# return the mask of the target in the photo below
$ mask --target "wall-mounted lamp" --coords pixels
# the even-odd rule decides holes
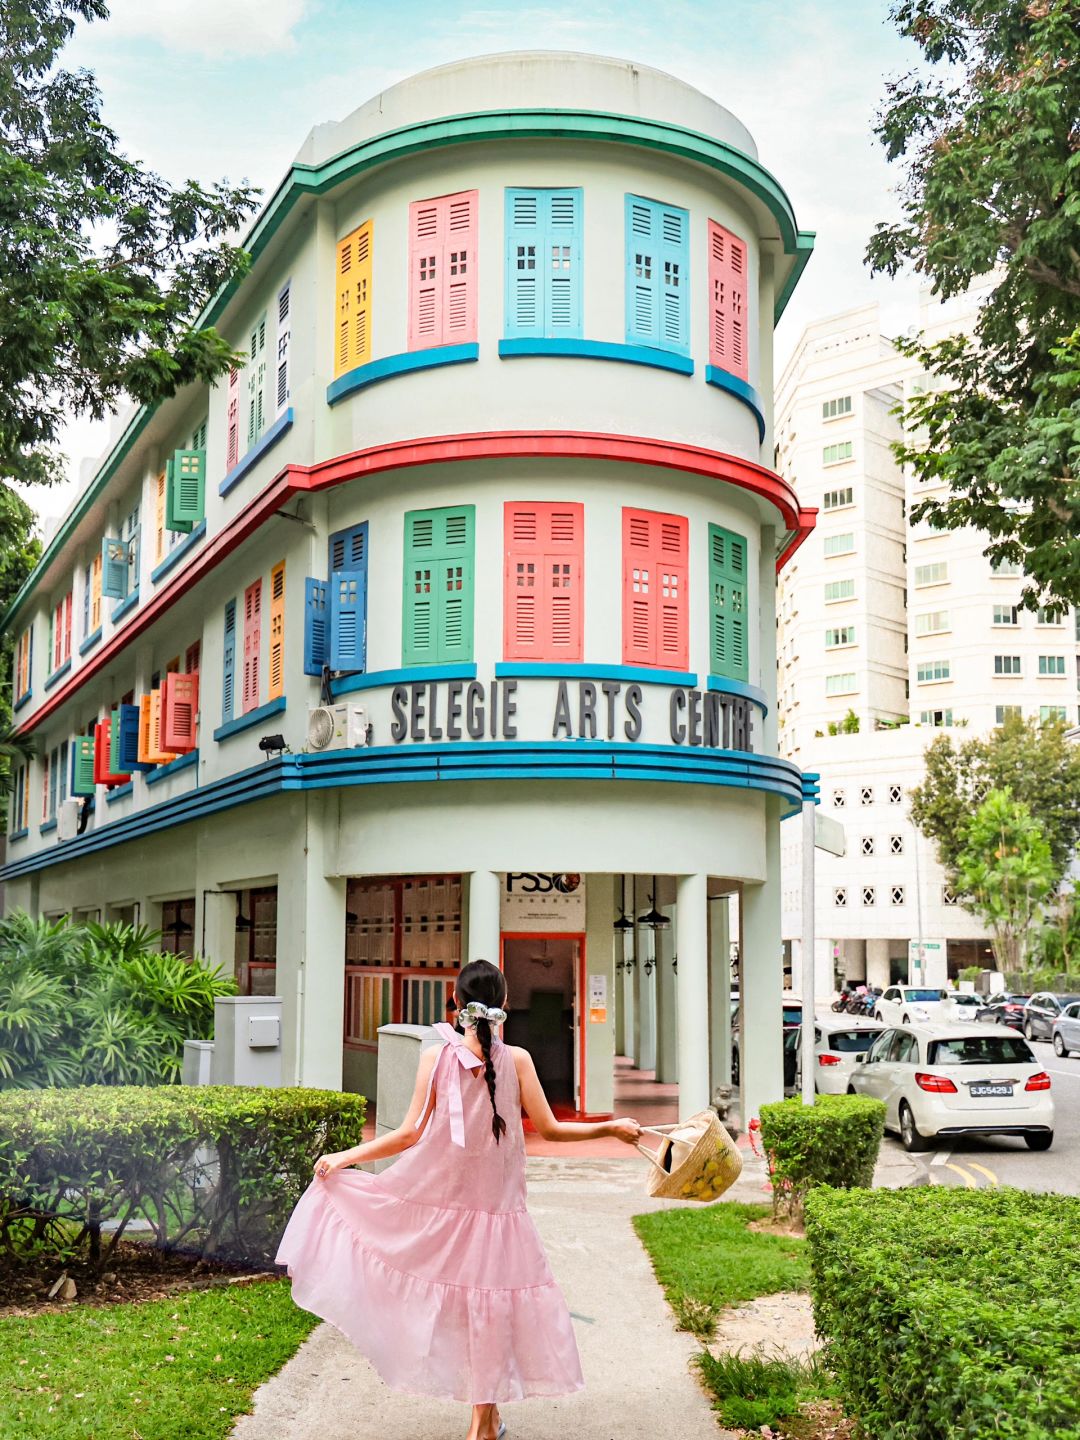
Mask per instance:
[[[272,734],[261,737],[258,742],[259,749],[263,752],[267,761],[285,752],[292,753],[282,734]]]

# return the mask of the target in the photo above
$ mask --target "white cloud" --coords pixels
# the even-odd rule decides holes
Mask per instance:
[[[304,17],[308,0],[184,0],[178,5],[175,0],[111,0],[109,27],[110,38],[150,39],[168,49],[199,54],[213,59],[225,55],[256,56],[289,49],[294,45],[293,30]]]

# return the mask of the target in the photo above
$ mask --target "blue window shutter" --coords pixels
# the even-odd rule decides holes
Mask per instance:
[[[330,535],[329,542],[328,574],[346,570],[351,571],[366,570],[367,556],[368,522],[362,523]]]
[[[140,706],[122,704],[119,708],[119,768],[122,773],[136,771],[149,771],[155,768],[153,764],[139,761],[138,757]]]
[[[235,681],[236,641],[236,599],[226,603],[224,622],[223,669],[222,692],[222,723],[226,723],[233,718]]]
[[[541,192],[507,188],[506,193],[506,305],[505,332],[507,337],[540,336],[544,335],[543,316],[543,296],[538,268],[543,247],[544,227],[541,209]]]
[[[689,350],[689,216],[686,210],[629,194],[626,198],[626,231],[627,341],[686,354]]]
[[[544,252],[546,332],[549,336],[582,337],[582,233],[583,193],[581,189],[544,191],[547,222]]]
[[[506,336],[512,337],[582,336],[582,190],[577,188],[532,190],[506,189]]]
[[[330,668],[339,671],[362,671],[365,663],[366,615],[366,570],[338,570],[330,578]]]
[[[657,207],[657,224],[660,246],[659,296],[660,300],[659,327],[661,348],[689,354],[689,212],[677,207],[664,205]]]
[[[327,582],[307,577],[305,583],[304,658],[304,670],[306,674],[320,676],[325,665],[329,664],[328,636],[329,626]]]
[[[105,537],[102,541],[102,596],[121,600],[126,597],[129,571],[130,547],[124,540]]]

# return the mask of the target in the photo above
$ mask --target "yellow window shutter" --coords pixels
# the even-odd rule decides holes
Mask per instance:
[[[337,245],[336,268],[335,342],[334,371],[335,378],[370,361],[371,350],[372,221],[368,221],[344,237]]]
[[[167,484],[165,470],[158,475],[156,483],[155,524],[155,563],[159,562],[164,558]]]
[[[284,694],[284,634],[285,612],[285,562],[281,561],[271,572],[270,595],[270,638],[268,699],[278,698]]]

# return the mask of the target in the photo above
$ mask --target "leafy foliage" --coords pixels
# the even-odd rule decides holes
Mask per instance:
[[[1056,879],[1049,846],[1027,806],[1014,800],[1008,790],[991,790],[966,826],[964,847],[958,856],[957,883],[961,902],[989,927],[999,971],[1021,970]]]
[[[92,1086],[0,1094],[0,1251],[53,1250],[61,1257],[82,1246],[104,1266],[132,1218],[145,1217],[152,1225],[156,1243],[260,1261],[271,1258],[291,1210],[310,1179],[317,1155],[356,1144],[363,1127],[365,1101],[359,1096],[302,1088]],[[112,1220],[117,1226],[106,1242],[104,1226]]]
[[[236,359],[223,337],[195,321],[212,294],[245,271],[247,257],[230,239],[254,208],[256,193],[249,185],[185,183],[176,189],[121,151],[117,135],[101,120],[101,96],[93,74],[63,69],[58,59],[78,20],[104,20],[109,12],[103,0],[14,0],[0,8],[0,476],[27,482],[50,481],[60,472],[55,440],[70,414],[103,415],[125,396],[151,406],[193,381],[213,381]]]
[[[722,1353],[716,1356],[705,1350],[697,1358],[703,1379],[716,1398],[715,1408],[723,1425],[750,1431],[769,1433],[779,1424],[786,1433],[783,1422],[797,1415],[801,1403],[835,1395],[835,1382],[815,1353],[805,1358],[755,1353]]]
[[[235,982],[199,959],[159,952],[153,945],[160,935],[143,927],[36,921],[22,912],[0,920],[0,1090],[99,1083],[118,1085],[174,1083],[181,1075],[184,1040],[212,1037],[215,997],[235,993]]]
[[[962,1436],[1015,1440],[1077,1440],[1080,1434],[1080,1270],[1075,1241],[1080,1215],[1080,1198],[1009,1190],[958,1191],[943,1186],[846,1192],[818,1190],[807,1200],[807,1234],[816,1325],[827,1338],[826,1358],[837,1377],[845,1404],[867,1434],[895,1440],[946,1440]]]
[[[1080,604],[1080,162],[1076,128],[1080,105],[1080,35],[1075,0],[896,0],[890,12],[901,34],[915,41],[928,65],[890,82],[876,132],[890,159],[904,164],[900,221],[878,226],[866,253],[873,270],[893,274],[910,263],[946,298],[964,292],[978,277],[994,277],[972,334],[929,344],[921,336],[898,346],[934,377],[934,383],[904,407],[907,440],[897,453],[922,482],[945,482],[949,491],[920,500],[911,515],[945,530],[973,526],[987,534],[990,559],[1020,561],[1030,578],[1023,604]]]
[[[1066,740],[1064,727],[1056,723],[1039,725],[1034,720],[1011,716],[988,736],[969,739],[957,747],[949,735],[938,736],[925,752],[925,776],[922,784],[911,792],[911,816],[921,832],[935,841],[939,860],[951,877],[955,876],[970,817],[990,789],[1008,789],[1016,801],[1024,803],[1042,831],[1050,848],[1056,880],[1062,876],[1080,840],[1080,748]]]
[[[884,1131],[885,1107],[881,1101],[865,1096],[825,1096],[819,1096],[813,1105],[806,1105],[798,1098],[761,1106],[761,1137],[769,1162],[773,1185],[774,1209],[800,1218],[807,1195],[814,1187],[824,1185],[842,1188],[870,1187]]]

